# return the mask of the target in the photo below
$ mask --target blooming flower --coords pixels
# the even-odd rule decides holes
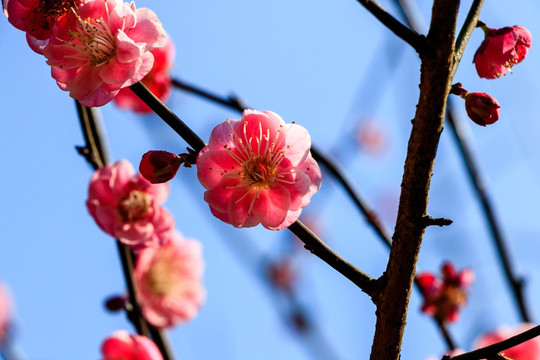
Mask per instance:
[[[133,275],[136,288],[143,314],[149,323],[159,328],[170,328],[181,322],[187,321],[195,316],[204,299],[204,291],[202,287],[202,277],[203,265],[200,242],[184,239],[175,231],[168,238],[166,243],[156,248],[146,248],[139,253]]]
[[[433,316],[440,321],[448,321],[455,322],[459,314],[459,309],[465,305],[467,300],[467,289],[474,279],[474,275],[470,269],[465,269],[457,273],[452,263],[445,262],[441,268],[442,279],[436,277],[431,273],[420,273],[416,278],[425,301],[422,306],[422,311]]]
[[[496,99],[487,93],[475,92],[470,92],[465,95],[465,107],[469,118],[479,125],[484,126],[495,123],[499,119],[500,111],[500,105]]]
[[[117,331],[106,339],[101,346],[102,360],[164,360],[157,346],[147,337],[138,335],[131,335],[126,331]]]
[[[77,12],[71,12],[55,22],[48,45],[44,48],[43,53],[47,59],[47,64],[52,65],[52,75],[61,89],[70,92],[70,96],[78,100],[85,106],[101,106],[112,100],[121,88],[129,86],[141,80],[152,68],[154,58],[150,50],[165,45],[166,35],[154,12],[146,8],[136,9],[134,3],[129,4],[119,0],[93,0],[84,3],[78,7]]]
[[[172,82],[169,73],[173,63],[175,50],[172,42],[168,36],[166,46],[150,50],[154,57],[154,63],[151,70],[141,81],[154,95],[164,102],[168,99],[171,93]],[[128,108],[139,113],[147,113],[153,111],[142,100],[130,90],[122,87],[114,99],[115,104],[121,108]]]
[[[4,12],[8,18],[9,22],[18,29],[26,32],[27,39],[28,43],[33,50],[41,54],[44,48],[48,43],[52,28],[56,20],[75,9],[84,1],[82,0],[3,0],[3,4]]]
[[[484,347],[507,339],[530,329],[535,326],[527,323],[523,323],[514,328],[505,327],[501,327],[494,331],[485,334],[476,340],[473,346],[475,349]],[[537,337],[501,352],[505,356],[513,360],[536,360],[540,359],[540,338]]]
[[[118,239],[123,243],[135,249],[139,249],[146,246],[155,246],[161,243],[163,235],[174,228],[174,222],[171,215],[160,206],[166,199],[168,195],[168,184],[151,184],[139,174],[135,176],[133,168],[129,162],[124,160],[97,170],[92,176],[89,187],[87,205],[88,210],[100,228],[108,234]]]
[[[11,322],[12,304],[11,297],[6,287],[0,282],[0,345],[6,337],[8,333]]]
[[[519,26],[506,27],[499,29],[492,29],[484,25],[482,27],[485,34],[485,38],[476,52],[473,61],[475,64],[478,75],[483,78],[494,79],[506,74],[507,70],[524,59],[531,45],[532,37],[531,33],[526,28]]]
[[[251,227],[260,223],[265,227],[272,230],[279,230],[289,226],[298,218],[303,207],[309,204],[311,196],[318,190],[321,184],[321,171],[310,154],[311,140],[306,129],[296,124],[285,124],[279,115],[269,111],[245,110],[241,120],[228,120],[215,128],[210,137],[209,143],[200,153],[197,160],[197,171],[198,179],[206,190],[204,197],[214,215],[223,221],[238,227]]]

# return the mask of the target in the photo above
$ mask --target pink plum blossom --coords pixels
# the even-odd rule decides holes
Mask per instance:
[[[510,68],[524,59],[531,45],[532,37],[531,33],[526,28],[519,26],[506,27],[499,29],[492,29],[484,25],[482,27],[485,34],[485,38],[476,52],[473,61],[475,64],[478,75],[483,78],[492,79],[500,77],[505,74]]]
[[[164,360],[157,346],[148,337],[137,335],[131,335],[126,331],[121,330],[114,333],[104,341],[101,347],[102,360]]]
[[[441,268],[442,278],[437,278],[434,274],[426,272],[417,275],[417,281],[425,301],[422,306],[422,311],[433,316],[438,320],[442,322],[446,321],[455,322],[458,318],[460,308],[466,304],[467,300],[467,289],[473,283],[474,275],[470,269],[464,269],[458,273],[450,262],[445,262]]]
[[[251,227],[260,223],[265,227],[272,230],[279,230],[287,227],[297,220],[303,207],[309,204],[311,196],[321,187],[321,172],[310,151],[311,143],[310,135],[304,127],[294,124],[286,124],[278,114],[268,111],[245,110],[241,120],[228,120],[215,128],[210,137],[209,143],[200,153],[197,159],[197,171],[198,179],[206,190],[204,197],[214,215],[223,221],[238,227]]]
[[[11,324],[12,310],[12,303],[11,296],[6,286],[0,283],[0,345],[6,338]]]
[[[473,346],[475,349],[484,347],[507,339],[532,328],[534,325],[526,323],[523,323],[514,328],[505,327],[501,327],[494,331],[485,334],[476,340]],[[540,338],[536,337],[535,338],[501,352],[505,356],[513,360],[536,360],[540,359]]]
[[[136,9],[134,3],[129,4],[119,0],[92,0],[84,3],[78,7],[77,12],[71,12],[54,23],[48,45],[44,48],[43,53],[47,59],[47,64],[52,65],[52,75],[61,89],[70,92],[70,96],[86,106],[101,106],[112,100],[121,88],[129,86],[139,81],[148,74],[153,65],[154,58],[150,50],[164,46],[166,42],[166,33],[154,12],[146,8]]]
[[[110,235],[136,250],[146,246],[156,246],[160,244],[164,235],[174,229],[174,222],[169,212],[159,206],[164,203],[168,195],[168,184],[151,184],[139,174],[135,175],[133,167],[129,162],[123,160],[98,170],[92,176],[89,187],[87,205],[88,210],[100,228]]]
[[[141,81],[151,92],[163,102],[167,101],[171,93],[172,82],[169,73],[173,63],[175,50],[172,41],[168,38],[165,47],[150,50],[154,57],[154,63],[151,70]],[[122,88],[118,93],[114,99],[115,104],[121,108],[127,108],[139,113],[148,113],[153,111],[140,98],[127,88]]]
[[[48,43],[52,28],[56,20],[68,13],[75,10],[84,0],[3,0],[3,4],[4,12],[8,18],[9,22],[19,30],[25,31],[28,43],[33,50],[41,54],[44,48]]]
[[[160,328],[169,328],[193,318],[197,313],[204,299],[204,291],[202,285],[203,262],[200,242],[193,240],[183,239],[179,233],[173,232],[164,244],[156,248],[146,248],[139,253],[133,275],[138,297],[144,316],[151,325]]]

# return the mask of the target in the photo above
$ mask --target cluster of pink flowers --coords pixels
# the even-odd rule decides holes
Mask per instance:
[[[467,301],[467,290],[474,280],[474,273],[469,269],[464,269],[458,273],[450,262],[445,262],[441,268],[442,278],[438,278],[434,274],[426,272],[417,275],[417,281],[421,290],[424,300],[422,307],[422,311],[433,316],[438,320],[442,322],[448,321],[454,322],[458,319],[459,313],[459,309],[465,305]]]
[[[52,67],[51,74],[61,89],[69,92],[71,97],[78,100],[85,106],[101,106],[112,100],[120,90],[141,80],[151,71],[154,61],[153,49],[165,46],[167,37],[162,25],[153,11],[145,8],[136,9],[134,3],[126,3],[121,0],[3,0],[3,7],[10,23],[27,34],[28,43],[33,50],[45,56],[48,64]]]
[[[168,184],[152,184],[139,174],[135,174],[132,165],[126,161],[119,161],[96,171],[91,178],[88,194],[87,207],[91,215],[102,230],[137,252],[137,260],[133,276],[135,280],[137,293],[144,316],[150,323],[159,328],[171,327],[194,317],[203,302],[204,296],[202,285],[202,276],[203,264],[200,244],[193,240],[185,240],[175,229],[173,217],[162,206],[168,195]]]

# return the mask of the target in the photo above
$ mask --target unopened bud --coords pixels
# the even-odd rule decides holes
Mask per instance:
[[[143,155],[139,166],[139,170],[142,176],[153,184],[166,182],[172,179],[176,174],[181,163],[181,158],[177,155],[166,151],[154,150],[148,152]]]
[[[477,124],[483,126],[495,123],[499,118],[500,110],[500,106],[497,100],[493,97],[486,93],[470,92],[465,95],[465,105],[468,116]]]

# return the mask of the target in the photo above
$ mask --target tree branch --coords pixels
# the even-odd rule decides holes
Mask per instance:
[[[163,356],[164,360],[172,360],[173,358],[171,351],[163,335],[146,321],[143,316],[138,302],[132,277],[134,265],[134,252],[116,239],[117,246],[121,261],[122,269],[129,297],[129,302],[131,307],[128,312],[128,317],[136,329],[138,334],[146,336],[153,339]],[[107,153],[104,146],[104,136],[98,118],[93,109],[83,106],[76,100],[77,110],[81,127],[85,141],[85,146],[81,147],[77,147],[77,151],[88,161],[94,170],[101,168],[109,162]]]
[[[471,360],[488,359],[495,356],[499,353],[503,351],[518,345],[534,338],[540,335],[540,325],[535,327],[517,335],[502,341],[476,350],[463,354],[451,357],[447,356],[442,358],[445,360]]]
[[[426,48],[426,38],[422,35],[419,34],[414,30],[404,25],[385,10],[376,1],[370,0],[356,0],[362,5],[384,25],[391,31],[415,49],[416,53],[422,54]]]
[[[377,305],[377,322],[371,356],[371,360],[399,360],[410,295],[415,273],[416,265],[425,227],[422,219],[426,216],[430,183],[434,161],[443,124],[447,97],[450,89],[451,81],[450,75],[454,45],[454,38],[459,2],[455,0],[434,0],[430,30],[427,37],[428,44],[434,44],[421,54],[422,65],[421,70],[420,96],[407,151],[397,221],[390,256],[385,274],[387,284]]]
[[[363,291],[372,297],[375,289],[376,280],[361,271],[346,261],[342,258],[330,248],[312,232],[301,222],[298,219],[296,222],[289,226],[289,228],[305,245],[306,249],[327,263],[336,270],[359,287]]]
[[[457,38],[454,53],[452,69],[451,74],[452,79],[456,72],[464,51],[472,32],[476,26],[483,4],[484,0],[474,0],[469,11],[466,19],[464,23]]]

